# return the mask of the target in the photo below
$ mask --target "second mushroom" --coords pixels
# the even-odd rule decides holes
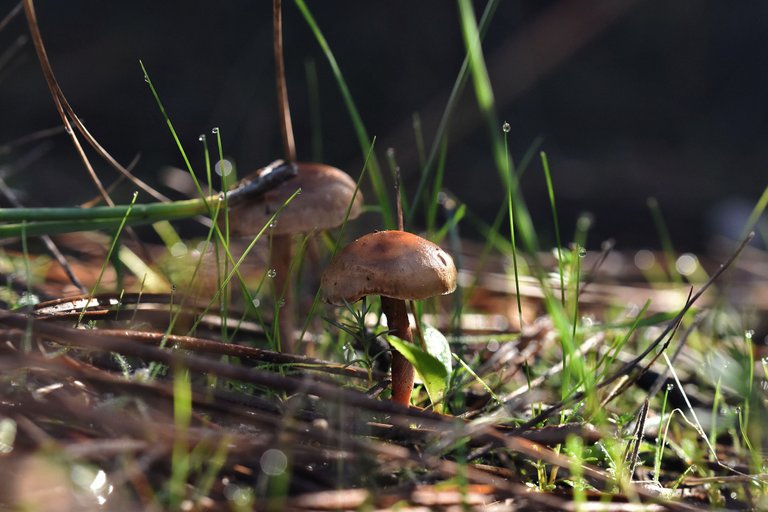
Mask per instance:
[[[269,259],[269,264],[274,276],[273,282],[274,294],[277,301],[277,319],[282,350],[289,353],[296,352],[295,315],[289,271],[292,258],[292,235],[330,229],[341,225],[347,219],[354,219],[362,212],[363,196],[357,190],[355,181],[343,171],[325,164],[313,163],[298,163],[298,172],[296,177],[281,184],[253,201],[239,203],[230,209],[229,222],[232,233],[239,235],[255,235],[298,188],[302,193],[287,205],[271,229],[272,243]]]
[[[339,252],[322,274],[321,285],[324,300],[335,305],[355,302],[367,295],[380,295],[382,308],[391,333],[408,342],[414,342],[405,301],[424,299],[453,292],[456,287],[457,272],[452,258],[437,245],[409,232],[393,230],[370,233],[352,242]],[[414,380],[414,369],[404,356],[394,350],[392,361],[392,400],[409,406]]]

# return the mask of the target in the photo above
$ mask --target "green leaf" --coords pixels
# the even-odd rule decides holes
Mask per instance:
[[[426,323],[423,327],[423,334],[427,352],[441,362],[449,375],[452,370],[452,356],[449,344],[442,332]]]
[[[446,389],[450,372],[444,362],[413,344],[405,341],[395,336],[388,335],[387,339],[391,346],[407,359],[414,367],[423,381],[430,399],[433,404],[439,404],[443,397]]]

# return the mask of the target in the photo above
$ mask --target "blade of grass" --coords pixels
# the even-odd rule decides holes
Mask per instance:
[[[109,250],[104,262],[101,267],[99,274],[95,283],[89,294],[84,306],[75,325],[79,326],[92,299],[102,279],[108,263],[111,259],[119,240],[119,237],[126,224],[127,219],[130,214],[130,208],[136,200],[138,196],[138,192],[135,192],[133,196],[132,201],[126,214],[116,232]]]
[[[522,312],[522,304],[520,294],[516,239],[515,236],[515,219],[513,203],[513,191],[512,186],[513,180],[512,173],[511,160],[508,149],[508,134],[510,130],[510,125],[506,122],[502,125],[505,159],[505,175],[507,178],[505,182],[510,232],[510,241],[512,248],[512,254],[515,289],[517,307],[518,311],[520,330],[522,331],[524,324]]]
[[[659,202],[652,197],[647,200],[647,205],[650,211],[659,236],[666,262],[667,267],[666,271],[667,275],[674,283],[681,284],[683,281],[681,276],[675,269],[676,254],[673,246],[671,237],[660,209]]]
[[[529,253],[535,253],[538,247],[535,231],[529,214],[519,190],[517,180],[513,172],[509,173],[504,172],[507,166],[507,153],[504,148],[503,140],[498,130],[499,123],[495,110],[495,101],[482,50],[479,32],[471,0],[458,0],[461,29],[464,41],[469,57],[469,67],[473,81],[477,103],[485,119],[491,141],[492,155],[503,184],[507,187],[511,187],[514,199],[515,217],[524,247]]]
[[[565,291],[562,248],[557,211],[554,195],[554,190],[552,182],[548,160],[545,152],[541,150],[540,156],[546,180],[549,199],[553,217],[557,250],[558,261],[561,292],[561,302],[565,307]]]
[[[307,5],[303,0],[293,0],[296,4],[326,57],[333,73],[351,119],[361,150],[364,155],[369,151],[371,138],[368,134],[339,66],[329,45]],[[384,225],[388,229],[394,229],[396,225],[394,214],[384,184],[379,163],[375,153],[366,158],[369,177],[382,215]]]
[[[440,148],[439,158],[437,166],[436,173],[432,186],[432,191],[429,204],[427,206],[426,223],[428,233],[434,232],[437,219],[437,213],[439,202],[439,196],[441,191],[444,174],[447,155],[447,151],[448,143],[446,138]],[[414,203],[414,210],[416,205]]]
[[[441,147],[447,143],[447,133],[454,109],[462,94],[469,75],[469,54],[464,60],[453,86],[441,118],[426,162],[423,166],[420,179],[412,201],[413,208],[411,213],[415,212],[430,177],[435,160]],[[479,32],[482,40],[499,4],[499,0],[491,0],[487,3],[480,22]],[[414,219],[410,218],[406,220],[409,224]]]
[[[314,59],[309,58],[305,62],[305,73],[307,84],[308,101],[310,114],[309,118],[310,122],[311,136],[310,135],[312,160],[316,162],[323,162],[322,123],[321,107],[317,71]]]
[[[174,140],[178,148],[185,163],[186,167],[201,198],[205,201],[205,194],[204,194],[188,157],[167,112],[151,80],[142,59],[138,61],[142,70],[145,82],[147,83],[159,109]]]
[[[748,219],[741,236],[742,238],[754,228],[755,228],[761,216],[765,211],[768,206],[768,185],[764,190],[752,211]],[[764,241],[768,241],[765,237],[763,232]]]
[[[192,412],[192,394],[190,374],[186,368],[176,366],[173,373],[173,400],[175,432],[171,460],[171,477],[168,483],[168,488],[170,496],[170,509],[178,511],[184,497],[190,470],[190,456],[188,446],[188,433],[191,422]]]

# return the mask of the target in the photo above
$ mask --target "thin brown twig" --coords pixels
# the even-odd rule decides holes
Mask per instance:
[[[637,416],[636,424],[632,439],[628,444],[624,459],[628,464],[628,469],[627,473],[630,480],[632,480],[637,466],[640,447],[644,433],[645,425],[649,409],[649,400],[646,398]]]
[[[392,401],[379,401],[371,399],[363,393],[350,389],[340,388],[305,377],[301,378],[287,377],[256,369],[232,365],[193,355],[182,354],[177,351],[169,351],[127,340],[114,336],[105,336],[94,330],[75,329],[41,321],[22,314],[0,311],[0,323],[20,329],[29,329],[32,334],[50,339],[67,346],[73,346],[108,352],[114,352],[141,358],[150,361],[154,360],[173,367],[182,366],[194,372],[217,375],[226,378],[238,380],[278,391],[290,393],[311,393],[325,400],[339,401],[353,407],[406,417],[437,421],[445,421],[440,416],[430,412],[403,406]]]
[[[44,46],[34,7],[33,0],[24,0],[23,3],[30,31],[46,81],[57,109],[62,119],[65,128],[102,196],[108,205],[113,205],[107,193],[92,167],[76,135],[72,129],[73,124],[85,139],[97,153],[113,167],[136,185],[159,201],[170,201],[167,197],[158,192],[141,180],[136,177],[127,169],[118,163],[96,140],[86,128],[69,103],[58,83],[54,74]]]
[[[42,71],[56,108],[62,120],[64,127],[77,151],[97,189],[109,206],[115,206],[113,202],[93,168],[78,138],[73,129],[69,118],[62,104],[59,87],[48,58],[39,27],[34,6],[33,0],[24,0],[24,8],[30,32],[41,66]]]
[[[374,378],[379,379],[384,377],[382,373],[372,370],[370,374],[366,369],[343,365],[320,359],[268,350],[230,343],[226,343],[188,336],[168,334],[161,332],[153,332],[113,329],[99,329],[100,334],[120,337],[144,343],[148,343],[158,346],[162,343],[197,352],[231,356],[261,362],[282,365],[290,365],[299,368],[315,370],[350,377],[362,379]]]

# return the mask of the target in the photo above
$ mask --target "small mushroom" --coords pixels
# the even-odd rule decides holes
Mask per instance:
[[[280,207],[300,188],[300,193],[281,212],[272,229],[272,248],[269,258],[269,268],[274,270],[273,287],[276,298],[282,298],[282,306],[278,310],[279,331],[282,351],[293,352],[295,339],[295,318],[290,282],[288,277],[292,253],[292,235],[333,228],[341,225],[349,207],[349,219],[355,219],[362,212],[363,198],[360,192],[355,193],[356,183],[349,175],[334,167],[318,163],[297,163],[298,171],[296,177],[284,182],[252,201],[243,201],[230,208],[229,217],[230,230],[234,235],[252,236],[258,233]]]
[[[355,240],[339,252],[322,274],[321,285],[324,301],[338,305],[355,302],[366,295],[380,295],[383,313],[393,334],[409,342],[413,341],[405,300],[417,300],[450,293],[455,290],[457,274],[453,259],[437,245],[409,232],[393,230],[372,233]],[[392,363],[392,400],[409,406],[414,379],[414,369],[402,355],[394,351]]]

